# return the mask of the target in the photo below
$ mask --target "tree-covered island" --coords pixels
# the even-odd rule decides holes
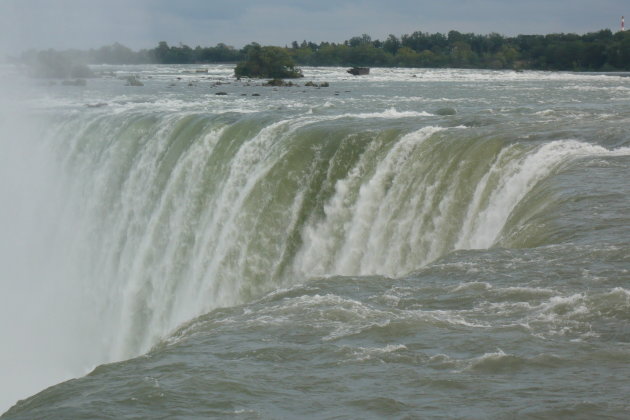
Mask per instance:
[[[293,60],[286,50],[282,48],[270,46],[262,47],[259,44],[256,43],[246,46],[246,59],[238,63],[235,69],[235,76],[240,77],[244,76],[251,77],[279,79],[288,78],[297,78],[303,76],[302,72],[296,68]]]

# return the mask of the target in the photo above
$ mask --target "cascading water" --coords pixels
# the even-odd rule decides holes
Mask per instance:
[[[303,117],[277,121],[246,116],[228,122],[198,115],[166,115],[142,116],[124,114],[113,116],[98,116],[88,121],[74,117],[59,123],[49,141],[63,165],[66,204],[62,207],[64,249],[77,264],[67,276],[75,279],[96,324],[82,327],[94,331],[93,340],[107,345],[107,361],[140,354],[181,323],[215,307],[232,305],[283,284],[297,283],[313,276],[385,274],[396,277],[419,267],[454,249],[488,248],[496,242],[512,210],[534,186],[569,158],[585,153],[591,146],[567,141],[527,147],[490,139],[464,140],[451,134],[467,130],[459,127],[448,129],[429,126],[415,131],[383,133],[361,131],[360,125],[348,124],[351,130],[337,130],[331,118]]]
[[[378,275],[400,277],[456,250],[483,249],[525,240],[503,234],[518,231],[514,210],[527,205],[528,193],[581,156],[627,156],[630,148],[612,150],[579,141],[517,142],[503,134],[487,135],[461,124],[390,123],[431,117],[432,113],[389,110],[383,112],[301,113],[248,112],[150,111],[122,107],[115,112],[99,111],[44,114],[46,123],[16,142],[3,135],[0,194],[7,203],[0,214],[5,239],[2,243],[2,277],[10,283],[11,296],[3,295],[4,314],[20,313],[25,317],[5,326],[4,336],[31,335],[33,354],[24,354],[21,363],[40,359],[38,370],[54,369],[49,376],[55,380],[79,375],[96,365],[141,355],[182,324],[215,308],[245,303],[270,291],[318,277]],[[14,358],[18,350],[5,347],[5,359]],[[37,386],[53,381],[44,377]],[[382,118],[383,127],[372,122]]]

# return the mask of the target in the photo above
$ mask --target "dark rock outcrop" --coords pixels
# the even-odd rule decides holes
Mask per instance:
[[[275,78],[270,80],[263,84],[265,86],[283,87],[287,87],[298,86],[292,82],[291,81],[287,82],[282,79]]]
[[[347,70],[347,72],[351,74],[356,76],[361,75],[368,75],[370,71],[370,68],[364,67],[354,67],[352,68]]]

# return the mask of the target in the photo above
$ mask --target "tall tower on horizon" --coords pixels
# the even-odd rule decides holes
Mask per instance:
[[[621,31],[625,31],[625,27],[624,16],[622,16],[621,19]]]

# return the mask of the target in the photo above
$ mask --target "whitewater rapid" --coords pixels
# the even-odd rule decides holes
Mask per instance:
[[[337,91],[281,91],[234,84],[225,100],[208,91],[212,77],[228,81],[228,69],[218,66],[202,92],[187,98],[184,91],[164,97],[168,82],[187,68],[147,67],[142,74],[151,76],[144,91],[126,91],[117,80],[101,79],[83,92],[50,88],[43,98],[36,94],[18,111],[5,106],[4,120],[14,122],[3,129],[1,170],[2,229],[2,309],[3,335],[9,344],[3,348],[3,377],[20,378],[3,387],[34,391],[64,379],[79,376],[102,364],[146,354],[183,324],[218,308],[245,304],[268,293],[322,278],[338,276],[379,276],[401,278],[455,252],[546,242],[530,222],[554,207],[554,194],[543,191],[552,179],[585,159],[623,158],[630,155],[628,144],[603,144],[575,135],[569,122],[560,135],[532,138],[534,126],[565,121],[567,109],[549,110],[547,103],[522,110],[495,85],[511,83],[512,95],[533,95],[522,84],[582,82],[574,75],[412,70],[377,71],[364,88],[360,80],[337,76],[335,69],[312,69],[314,81],[330,77],[340,86]],[[440,92],[442,83],[485,83],[499,98],[472,97],[461,103],[458,92]],[[499,350],[471,363],[479,365],[504,356]],[[408,93],[418,81],[414,74],[422,74],[423,92]],[[457,109],[456,115],[439,115],[444,103]],[[3,405],[28,395],[18,390]],[[607,86],[607,78],[592,76],[590,80]],[[96,102],[108,104],[98,108],[85,107]],[[503,103],[487,112],[493,100]],[[268,97],[251,97],[254,90]]]

